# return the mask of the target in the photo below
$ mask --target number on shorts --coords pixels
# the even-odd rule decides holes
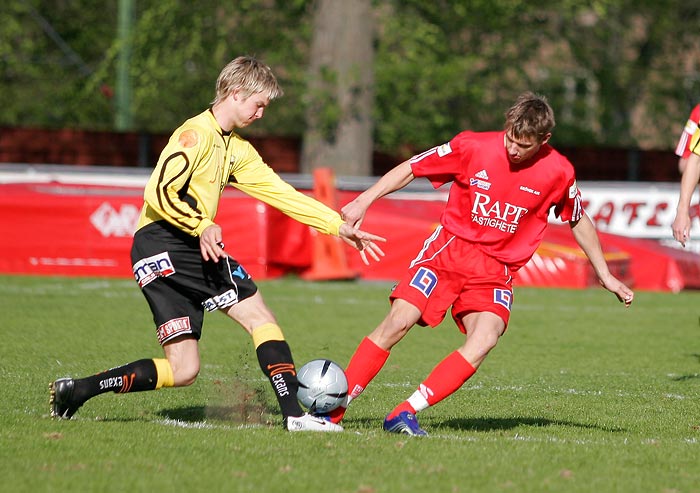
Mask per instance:
[[[509,311],[511,310],[512,298],[512,293],[510,290],[502,289],[494,289],[494,302],[502,305]]]
[[[420,267],[409,284],[423,293],[426,298],[430,296],[438,281],[436,274],[424,267]]]

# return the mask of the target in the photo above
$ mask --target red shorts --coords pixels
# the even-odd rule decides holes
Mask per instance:
[[[513,299],[511,275],[507,266],[494,258],[485,254],[473,243],[460,239],[439,226],[425,242],[423,248],[412,262],[408,271],[390,295],[390,300],[402,299],[418,307],[421,312],[420,325],[428,325],[434,327],[441,323],[445,316],[448,308],[452,307],[451,314],[461,331],[467,333],[461,320],[464,315],[474,312],[491,312],[499,316],[507,326]]]

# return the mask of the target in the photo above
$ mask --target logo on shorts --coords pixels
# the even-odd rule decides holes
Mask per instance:
[[[241,279],[245,279],[250,277],[243,267],[239,265],[235,270],[231,271],[232,275]]]
[[[161,345],[168,340],[178,336],[179,335],[187,333],[192,333],[192,331],[189,317],[182,317],[169,320],[169,321],[159,326],[156,330],[158,340]]]
[[[502,289],[494,289],[494,302],[503,306],[509,311],[511,310],[512,300],[512,292],[508,290]]]
[[[221,294],[214,296],[202,302],[203,307],[209,312],[213,311],[217,309],[224,309],[229,307],[239,302],[237,290],[231,289]]]
[[[175,269],[171,261],[167,252],[163,252],[156,255],[142,259],[137,262],[133,265],[133,271],[135,279],[141,289],[154,280],[159,277],[167,277],[175,273]]]
[[[409,285],[417,289],[427,298],[430,296],[438,281],[438,279],[435,273],[424,267],[420,267],[410,282]]]

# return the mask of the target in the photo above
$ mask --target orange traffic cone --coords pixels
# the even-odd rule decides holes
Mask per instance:
[[[313,247],[311,268],[300,275],[302,279],[314,281],[327,280],[341,280],[354,279],[358,274],[349,268],[344,244],[340,238],[319,233],[315,229],[311,229]],[[331,168],[316,168],[313,173],[314,181],[314,194],[316,199],[333,209],[337,211],[335,180]]]

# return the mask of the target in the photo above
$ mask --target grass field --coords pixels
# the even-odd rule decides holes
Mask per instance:
[[[329,492],[700,492],[700,293],[640,293],[628,311],[604,290],[561,290],[517,289],[510,328],[476,375],[453,396],[418,416],[431,437],[415,439],[381,432],[382,418],[393,406],[408,396],[439,360],[461,343],[462,337],[449,320],[436,329],[416,327],[394,351],[385,368],[346,415],[344,434],[289,434],[282,429],[270,387],[260,372],[249,339],[220,313],[208,316],[201,345],[202,371],[195,386],[126,395],[107,394],[89,401],[71,421],[52,421],[48,416],[48,382],[60,376],[83,376],[141,358],[160,356],[147,304],[131,280],[79,279],[0,276],[0,293],[2,344],[0,351],[0,467],[0,490],[10,492],[125,492],[156,491],[296,493]],[[386,311],[389,283],[311,283],[287,279],[259,284],[284,329],[298,365],[317,357],[329,357],[345,365],[360,339],[380,321]]]

